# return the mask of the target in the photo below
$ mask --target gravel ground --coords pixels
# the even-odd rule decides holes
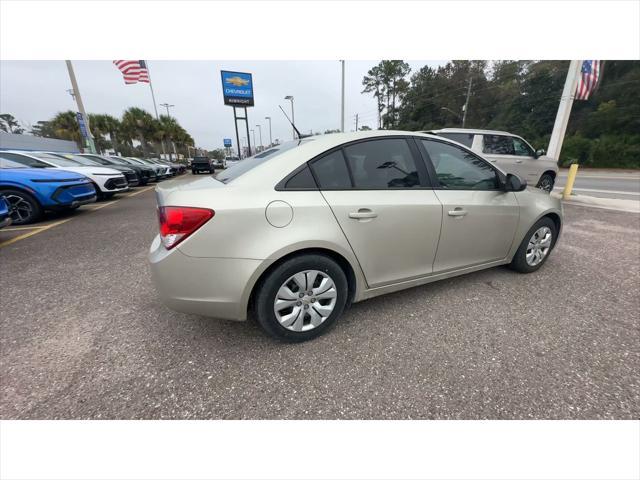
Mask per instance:
[[[373,299],[353,306],[328,334],[308,344],[280,344],[265,336],[254,323],[221,321],[172,312],[160,304],[151,283],[145,254],[157,228],[152,190],[94,211],[82,208],[70,220],[0,249],[0,419],[188,419],[450,419],[638,419],[640,413],[640,216],[567,205],[564,234],[545,267],[531,275],[519,275],[505,268],[496,268]],[[8,236],[0,230],[0,243]]]

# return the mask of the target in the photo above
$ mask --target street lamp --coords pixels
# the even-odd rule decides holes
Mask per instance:
[[[253,139],[254,151],[256,150],[256,146],[255,131],[256,130],[252,129],[250,131],[253,136]],[[250,152],[250,157],[251,155],[251,150]]]
[[[169,110],[170,107],[174,107],[176,105],[170,104],[169,104],[165,102],[165,103],[159,105],[166,108],[168,118],[171,119],[170,113]],[[175,145],[175,144],[170,136],[171,143],[177,160],[177,153]],[[170,154],[170,161],[171,159],[171,152]]]
[[[271,118],[272,117],[268,116],[264,118],[269,121],[269,136],[270,142],[269,146],[271,147],[273,144],[272,137],[271,122]]]
[[[290,100],[291,104],[291,113],[292,117],[291,120],[292,124],[295,124],[294,107],[294,97],[290,95],[288,95],[283,98],[286,100]],[[292,128],[293,141],[294,139],[295,141],[295,128]]]
[[[260,148],[261,152],[263,149],[263,145],[261,133],[261,125],[259,124],[255,126],[259,129]]]
[[[441,110],[444,110],[449,112],[456,116],[457,119],[460,120],[461,120],[461,116],[452,110],[446,107],[441,107]]]

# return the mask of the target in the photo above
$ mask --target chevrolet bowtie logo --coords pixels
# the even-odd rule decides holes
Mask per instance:
[[[229,83],[237,87],[249,85],[249,80],[240,78],[241,77],[236,76],[225,79],[225,83]]]

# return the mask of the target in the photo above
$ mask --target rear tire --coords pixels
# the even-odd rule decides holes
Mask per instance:
[[[531,273],[539,269],[547,260],[555,245],[557,237],[557,229],[555,224],[549,217],[544,217],[534,224],[524,237],[520,245],[509,266],[512,269],[522,273]],[[548,246],[545,247],[547,232],[551,236],[548,240]]]
[[[262,328],[272,337],[288,342],[301,342],[313,339],[326,332],[337,320],[341,315],[347,302],[348,290],[347,278],[341,267],[329,257],[317,254],[310,254],[294,257],[277,266],[261,281],[256,290],[254,307],[256,319]],[[302,288],[296,288],[304,283]]]
[[[31,195],[20,190],[4,189],[0,191],[9,205],[10,215],[13,225],[22,225],[32,223],[38,221],[42,216],[43,210],[38,201]]]
[[[541,177],[536,187],[540,189],[549,193],[553,190],[554,185],[555,181],[554,176],[548,173],[544,173]]]

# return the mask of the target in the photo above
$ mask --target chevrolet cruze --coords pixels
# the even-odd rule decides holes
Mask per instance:
[[[506,263],[519,272],[531,273],[543,266],[558,239],[562,224],[562,210],[559,200],[529,186],[516,175],[507,174],[465,146],[435,135],[398,131],[374,131],[316,136],[282,144],[243,160],[214,176],[175,180],[156,186],[160,232],[152,243],[149,256],[153,278],[160,295],[166,304],[177,311],[243,321],[251,311],[264,330],[275,337],[289,341],[304,341],[320,335],[336,322],[348,304],[383,294]]]

